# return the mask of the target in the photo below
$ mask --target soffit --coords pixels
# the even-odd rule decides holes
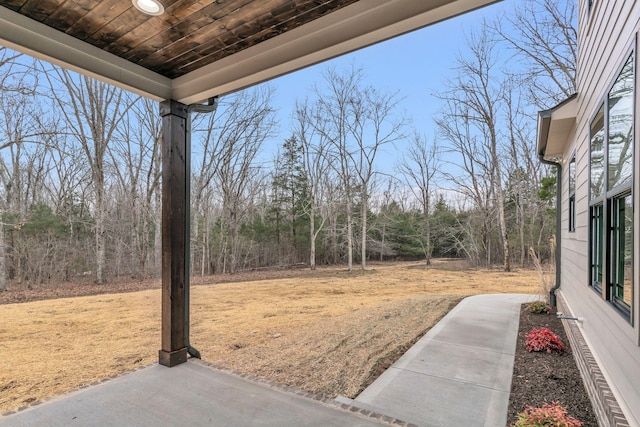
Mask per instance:
[[[577,115],[577,96],[575,94],[551,109],[539,112],[538,121],[537,143],[538,153],[546,159],[554,159],[562,157],[566,148],[570,141],[569,139],[575,127]]]
[[[138,11],[129,0],[0,0],[0,43],[15,49],[156,99],[172,98],[186,103],[199,102],[211,96],[222,95],[413,30],[494,2],[495,0],[195,0],[162,0],[166,12],[160,16],[147,16]]]

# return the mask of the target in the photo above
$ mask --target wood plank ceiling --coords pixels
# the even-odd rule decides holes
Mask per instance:
[[[0,5],[171,79],[176,78],[298,27],[353,3],[358,0],[164,0],[165,13],[160,16],[148,16],[136,9],[129,0],[0,0]]]

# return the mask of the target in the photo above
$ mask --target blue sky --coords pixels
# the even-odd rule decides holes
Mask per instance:
[[[509,7],[513,7],[513,1],[506,0],[398,37],[273,80],[268,83],[276,89],[274,106],[278,111],[278,120],[280,124],[280,134],[265,147],[264,157],[270,159],[277,148],[290,134],[290,119],[296,99],[303,100],[315,82],[321,82],[323,71],[330,67],[334,67],[338,70],[346,70],[353,66],[363,69],[367,83],[392,92],[398,92],[404,99],[401,106],[412,120],[413,126],[416,130],[430,138],[435,134],[434,116],[438,113],[441,102],[432,95],[441,90],[455,64],[456,55],[465,49],[465,35],[471,30],[479,29],[483,19],[491,20],[500,15]],[[384,169],[389,169],[393,165],[387,164]]]

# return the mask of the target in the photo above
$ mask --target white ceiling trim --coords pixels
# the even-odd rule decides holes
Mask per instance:
[[[171,86],[172,80],[167,78],[66,34],[19,14],[4,7],[0,6],[0,44],[7,47],[59,66],[73,70],[148,97],[158,100],[166,99],[172,96]]]
[[[173,80],[167,78],[45,25],[0,6],[0,44],[35,57],[98,79],[156,100],[174,99],[187,104],[202,102],[210,97],[224,95],[411,31],[501,0],[362,0],[324,17]]]

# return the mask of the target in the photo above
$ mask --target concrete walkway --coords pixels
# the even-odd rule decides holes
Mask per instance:
[[[519,318],[519,305],[537,298],[529,295],[482,295],[466,298],[450,312],[399,360],[353,401],[348,399],[326,400],[265,382],[250,380],[224,370],[216,369],[194,360],[170,369],[154,365],[82,390],[58,397],[20,412],[0,417],[0,426],[167,426],[361,426],[382,425],[457,426],[482,426],[501,427],[505,425]]]
[[[505,426],[511,383],[521,304],[539,299],[535,296],[506,294],[502,295],[480,295],[466,298],[451,311],[414,346],[353,401],[354,405],[374,410],[422,426],[476,426],[499,427]]]

